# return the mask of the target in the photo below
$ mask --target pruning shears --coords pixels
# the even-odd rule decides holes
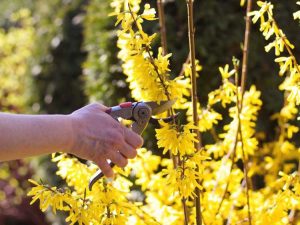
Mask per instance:
[[[125,102],[110,108],[105,112],[117,120],[121,118],[128,120],[132,120],[131,128],[134,132],[138,134],[142,134],[142,133],[147,126],[149,122],[154,124],[158,124],[158,119],[153,118],[152,115],[157,115],[162,113],[166,111],[172,107],[176,100],[171,100],[167,101],[160,101],[159,103],[155,102]],[[100,178],[104,176],[104,175],[100,169],[91,177],[89,184],[89,190],[91,191],[93,186]],[[170,122],[175,117],[177,117],[177,113],[176,115],[162,119],[165,122]],[[110,166],[112,167],[115,165],[111,161]]]

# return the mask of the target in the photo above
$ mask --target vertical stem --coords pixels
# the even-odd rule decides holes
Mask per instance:
[[[238,116],[240,117],[241,109],[242,109],[244,93],[245,91],[245,86],[247,74],[248,61],[249,49],[249,44],[251,28],[251,21],[250,16],[248,16],[252,9],[252,0],[248,0],[247,2],[246,19],[246,25],[244,42],[243,51],[242,73],[241,84],[241,98],[240,103],[238,108],[239,110]],[[248,215],[249,223],[250,225],[252,224],[251,215],[250,200],[249,191],[250,187],[248,177],[248,160],[245,154],[243,143],[243,140],[241,124],[239,128],[240,138],[241,138],[242,150],[244,165],[244,170],[246,186],[246,193],[248,209]]]
[[[249,48],[250,41],[251,25],[251,18],[247,15],[251,12],[252,8],[252,0],[248,0],[247,2],[246,19],[246,24],[244,40],[243,49],[243,55],[242,68],[241,87],[241,91],[242,95],[240,103],[242,104],[243,100],[243,96],[245,91],[245,86],[247,75],[248,62]]]
[[[186,202],[186,198],[184,197],[182,197],[182,202],[184,213],[184,225],[188,225],[189,220],[188,217],[188,212]],[[185,158],[184,158],[181,163],[182,163],[182,172],[181,176],[184,176],[185,174]]]
[[[166,31],[165,17],[164,8],[164,0],[157,0],[157,4],[159,19],[160,29],[161,39],[162,53],[164,55],[168,54],[167,53],[167,48]]]
[[[245,154],[243,140],[242,141],[243,136],[242,135],[242,130],[240,125],[240,130],[239,130],[241,138],[242,152],[244,164],[244,173],[246,185],[246,197],[247,201],[248,213],[249,225],[252,225],[251,209],[250,204],[250,193],[249,195],[250,186],[248,176],[248,161]],[[240,118],[239,119],[240,121]]]
[[[192,94],[193,116],[193,121],[195,126],[198,126],[198,122],[197,101],[197,85],[196,78],[195,57],[195,50],[194,31],[193,10],[193,0],[186,0],[187,5],[188,17],[188,32],[189,42],[190,56],[192,75]],[[195,197],[196,213],[196,224],[198,225],[202,225],[201,201],[200,199],[201,197],[200,189],[198,187],[195,189],[196,199]],[[194,143],[197,152],[199,152],[202,144],[200,134],[198,129],[193,131],[195,132],[199,141],[198,143]],[[196,181],[200,184],[200,178]],[[199,171],[199,168],[196,169]]]

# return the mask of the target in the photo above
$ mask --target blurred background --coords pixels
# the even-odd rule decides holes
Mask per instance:
[[[70,113],[91,101],[98,101],[109,106],[115,105],[122,101],[132,101],[117,55],[115,19],[107,16],[111,11],[109,5],[111,0],[0,0],[0,110],[5,112],[41,114]],[[238,0],[215,0],[205,1],[195,0],[195,20],[197,57],[203,67],[198,83],[199,99],[204,106],[209,92],[220,85],[218,67],[231,63],[233,55],[241,60],[242,53],[241,46],[243,41],[245,22],[245,8],[241,8]],[[63,215],[54,215],[49,212],[41,213],[37,204],[30,206],[30,199],[25,196],[30,185],[27,180],[33,177],[51,185],[64,186],[62,182],[55,174],[56,166],[50,160],[49,155],[29,159],[0,163],[0,225],[31,225],[64,224]],[[257,130],[266,132],[271,140],[275,124],[266,122],[272,114],[281,108],[283,96],[278,90],[277,85],[281,82],[273,53],[264,53],[265,42],[257,27],[253,25],[250,46],[248,86],[254,83],[262,93],[264,105],[260,115]],[[179,75],[188,53],[187,26],[185,1],[166,0],[165,5],[168,51],[172,53],[171,64],[172,77]],[[287,1],[273,0],[276,18],[288,37],[296,46],[295,54],[299,59],[300,28],[298,22],[293,20],[292,13],[298,10],[295,1]],[[145,30],[152,33],[160,31],[158,21],[145,24]],[[145,134],[145,140],[153,138],[153,129],[149,128]],[[155,151],[157,148],[154,143],[145,141],[145,145]],[[155,40],[154,49],[160,45],[159,37]],[[156,1],[143,1],[148,2],[156,8]]]

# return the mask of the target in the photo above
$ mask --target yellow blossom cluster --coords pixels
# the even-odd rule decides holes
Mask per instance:
[[[126,75],[129,86],[132,91],[132,95],[136,100],[151,101],[158,101],[172,99],[177,99],[177,105],[180,106],[178,103],[184,103],[183,97],[189,95],[190,82],[189,77],[180,76],[172,80],[170,78],[169,59],[172,54],[164,55],[162,54],[162,50],[160,47],[155,57],[151,47],[152,42],[156,36],[156,34],[149,35],[143,31],[142,23],[146,20],[155,20],[155,8],[150,8],[150,4],[145,4],[143,13],[139,14],[139,1],[119,1],[118,4],[114,3],[115,12],[110,15],[117,15],[117,21],[116,25],[120,23],[122,28],[118,33],[118,42],[117,44],[120,49],[118,56],[123,62],[122,66],[124,74]]]
[[[257,3],[260,8],[260,10],[249,13],[249,16],[253,16],[253,24],[260,20],[260,30],[267,41],[274,36],[274,40],[264,47],[267,52],[274,48],[275,50],[275,55],[278,56],[275,60],[280,66],[280,75],[288,74],[283,82],[280,87],[281,90],[287,91],[290,93],[287,101],[294,102],[298,105],[300,104],[300,91],[299,87],[300,71],[300,67],[295,57],[292,52],[292,50],[294,47],[287,38],[284,32],[278,27],[277,23],[274,18],[273,14],[273,10],[274,6],[270,2],[266,2],[258,1]],[[286,50],[289,56],[282,56]]]
[[[93,165],[88,166],[80,162],[75,158],[71,158],[64,154],[53,157],[53,161],[58,163],[58,168],[57,174],[67,181],[68,188],[64,188],[50,187],[42,183],[39,183],[31,180],[31,183],[36,186],[27,194],[34,197],[31,204],[37,200],[39,200],[41,210],[44,211],[51,206],[54,213],[59,210],[67,212],[68,216],[65,221],[71,224],[110,224],[132,224],[128,221],[137,221],[137,224],[142,224],[146,223],[153,224],[157,224],[153,218],[149,216],[142,210],[138,208],[139,203],[133,203],[129,201],[130,194],[129,194],[132,183],[124,177],[118,176],[112,183],[104,179],[94,185],[93,191],[88,191],[88,181],[97,168]],[[142,220],[141,218],[146,218]],[[143,221],[142,223],[138,221]]]
[[[139,8],[132,2],[123,1],[123,10],[119,11],[122,7],[118,6],[117,9],[113,15],[117,15],[117,24],[120,23],[122,28],[118,33],[118,47],[120,48],[119,57],[123,62],[122,67],[125,74],[134,98],[138,100],[147,100],[156,101],[176,99],[175,108],[183,109],[190,105],[189,100],[191,86],[190,82],[191,72],[191,65],[186,63],[183,67],[184,74],[172,80],[170,75],[169,62],[171,54],[165,55],[162,54],[162,48],[158,49],[157,57],[155,57],[151,46],[152,42],[156,35],[149,35],[143,31],[142,24],[144,20],[155,20],[155,10],[150,8],[149,4],[145,5],[143,13],[138,15]],[[194,129],[199,129],[190,123],[179,127],[173,120],[173,124],[161,123],[161,128],[156,130],[156,134],[158,146],[164,149],[163,154],[169,151],[174,158],[179,157],[179,161],[188,156],[187,160],[183,160],[182,165],[175,165],[175,168],[169,171],[170,173],[166,174],[167,178],[167,183],[177,183],[175,190],[180,192],[180,196],[191,197],[196,185],[190,185],[187,192],[186,184],[191,182],[195,183],[199,176],[195,171],[195,165],[193,168],[186,167],[184,170],[183,167],[191,164],[189,157],[194,155],[196,151],[194,144],[198,142],[195,138]],[[196,70],[198,73],[202,69],[198,61],[196,64]]]

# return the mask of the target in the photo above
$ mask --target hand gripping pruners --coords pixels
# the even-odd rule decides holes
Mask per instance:
[[[158,123],[156,119],[152,118],[152,115],[160,114],[166,111],[172,107],[176,100],[172,100],[168,101],[161,101],[160,103],[152,102],[125,102],[120,104],[120,105],[109,108],[106,112],[107,113],[117,120],[120,118],[133,121],[131,128],[136,134],[141,134],[148,124],[150,122]],[[94,183],[98,181],[104,174],[99,170],[91,177],[89,184],[89,190],[92,190]],[[171,121],[174,117],[169,117],[161,120],[167,122]],[[112,167],[115,165],[111,161],[110,166]]]

